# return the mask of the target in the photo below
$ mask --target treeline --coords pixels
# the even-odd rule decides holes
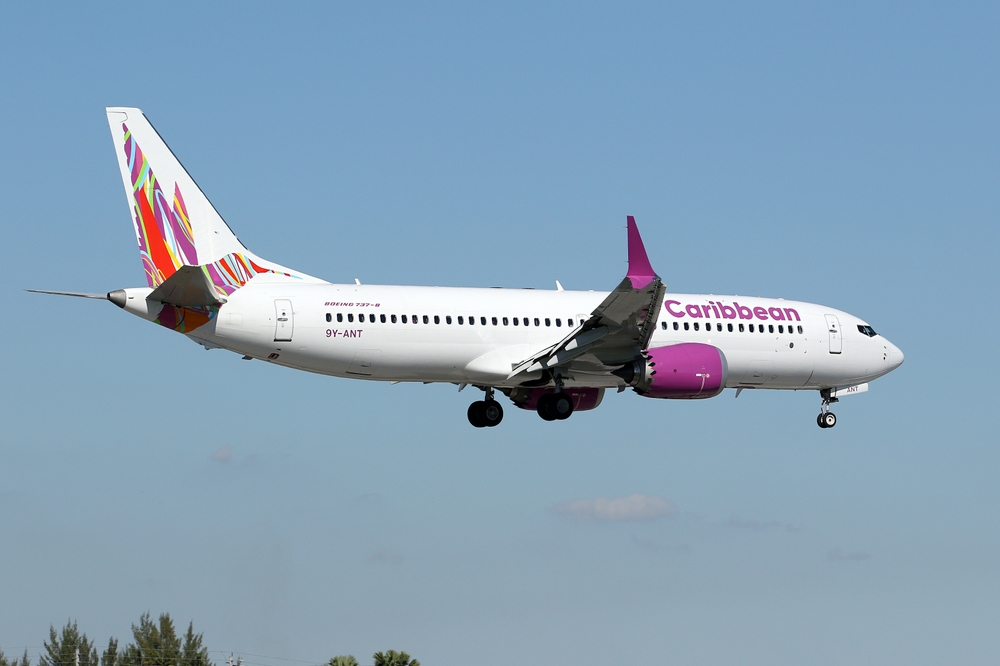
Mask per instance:
[[[183,636],[178,635],[169,614],[161,614],[155,623],[147,612],[141,616],[139,625],[132,624],[133,641],[120,648],[117,639],[111,637],[106,648],[99,652],[98,646],[79,630],[76,621],[69,621],[59,633],[50,625],[49,639],[43,643],[43,650],[35,666],[215,666],[209,658],[209,651],[203,644],[201,633],[195,634],[192,621]],[[406,652],[389,650],[373,654],[374,666],[420,666],[419,661],[410,657]],[[21,657],[8,658],[0,647],[0,666],[33,666],[26,649]],[[324,666],[360,666],[357,660],[352,654],[332,657]]]

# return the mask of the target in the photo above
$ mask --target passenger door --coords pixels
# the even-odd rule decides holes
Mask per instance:
[[[291,301],[286,299],[275,299],[276,321],[274,340],[276,342],[286,342],[292,340],[293,328],[294,323],[293,318],[293,313]]]
[[[825,317],[827,323],[829,334],[829,352],[832,354],[840,354],[842,351],[842,341],[840,324],[837,316],[828,313]]]

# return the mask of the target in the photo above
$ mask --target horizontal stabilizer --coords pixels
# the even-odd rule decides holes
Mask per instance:
[[[104,300],[108,300],[108,296],[106,293],[102,294],[76,292],[54,291],[46,290],[26,289],[27,292],[77,297]]]
[[[219,297],[213,284],[206,271],[201,266],[182,266],[153,290],[147,298],[153,300],[172,305],[192,307],[196,306],[219,305],[227,301]]]

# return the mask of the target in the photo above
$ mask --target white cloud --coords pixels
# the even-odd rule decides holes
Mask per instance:
[[[869,553],[862,551],[843,552],[840,548],[834,548],[827,552],[827,558],[832,561],[862,561],[870,559],[871,555]]]
[[[626,521],[649,520],[677,515],[677,507],[670,499],[637,493],[626,497],[615,499],[610,499],[603,497],[591,500],[579,499],[560,503],[554,507],[554,511],[558,514],[581,520],[600,521]]]
[[[226,464],[232,462],[232,452],[231,448],[228,444],[223,446],[211,454],[211,460]]]

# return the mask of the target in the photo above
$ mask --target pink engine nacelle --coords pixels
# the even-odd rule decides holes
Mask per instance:
[[[602,401],[604,394],[604,388],[565,388],[564,393],[572,398],[574,411],[585,411],[594,409],[599,406]],[[516,388],[508,395],[517,407],[528,410],[536,410],[538,401],[543,395],[555,393],[555,388]]]
[[[641,395],[652,398],[675,399],[700,399],[718,396],[727,385],[728,365],[725,356],[721,350],[711,345],[699,343],[681,343],[645,350],[642,358],[614,373],[621,377]]]

